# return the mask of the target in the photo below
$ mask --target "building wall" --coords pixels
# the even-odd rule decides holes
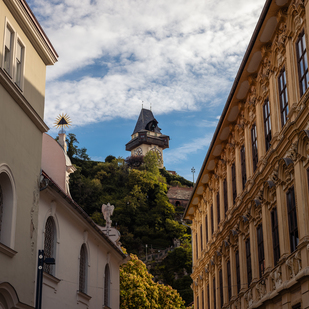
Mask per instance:
[[[120,295],[119,288],[119,266],[123,261],[123,257],[98,233],[89,225],[87,221],[78,214],[74,210],[67,202],[52,189],[48,188],[42,191],[40,202],[39,216],[38,239],[39,248],[44,249],[44,241],[45,225],[48,217],[52,215],[56,224],[56,240],[57,238],[55,257],[56,262],[55,266],[54,277],[44,273],[43,285],[42,308],[50,309],[57,308],[76,308],[76,305],[81,308],[102,308],[104,301],[104,272],[106,264],[109,264],[111,277],[110,308],[115,309],[119,308]],[[86,296],[78,292],[79,288],[79,264],[80,252],[82,244],[86,244],[88,256],[87,281]]]
[[[296,45],[300,37],[309,46],[308,36],[309,32],[308,21],[309,8],[308,1],[266,1],[265,7],[241,68],[235,81],[229,98],[209,151],[206,157],[195,188],[183,218],[192,219],[193,243],[193,284],[195,308],[287,308],[309,308],[309,203],[309,187],[308,178],[309,172],[308,147],[309,143],[308,82],[306,79],[304,93],[300,89]],[[287,121],[282,121],[279,92],[279,77],[285,67],[288,103]],[[263,110],[267,101],[269,102],[271,129],[270,145],[267,145],[267,132],[265,121],[267,115]],[[257,134],[257,165],[254,164],[253,130],[255,125]],[[276,241],[280,244],[279,255],[276,259]],[[244,145],[245,160],[242,159],[241,150]],[[304,57],[308,63],[308,53]],[[295,245],[290,243],[294,239]]]
[[[38,224],[37,212],[42,141],[42,133],[48,129],[43,120],[46,65],[56,62],[56,54],[47,45],[46,37],[38,32],[38,27],[35,23],[32,15],[26,11],[23,1],[0,0],[0,121],[1,125],[0,134],[1,149],[0,154],[0,184],[3,196],[0,244],[0,304],[7,308],[34,307],[35,293],[37,246],[37,237],[35,231]],[[22,87],[17,87],[14,77],[10,77],[4,70],[4,54],[5,28],[7,20],[14,31],[15,44],[12,53],[15,73],[16,42],[17,38],[24,44],[25,50],[23,63]],[[53,55],[53,59],[49,61],[41,59]]]

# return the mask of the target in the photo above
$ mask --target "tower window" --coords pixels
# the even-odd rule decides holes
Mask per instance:
[[[222,307],[223,305],[223,285],[222,274],[222,270],[221,268],[219,272],[219,276],[220,292],[220,305],[218,306]]]
[[[225,215],[228,210],[228,204],[227,189],[227,182],[225,178],[223,181],[224,200],[224,203]]]
[[[231,297],[231,274],[230,263],[230,259],[227,263],[227,272],[228,288],[228,298],[230,301]]]
[[[237,250],[235,253],[236,264],[236,268],[237,290],[238,294],[240,291],[241,287],[240,270],[239,252],[238,250]]]
[[[214,232],[214,228],[213,215],[213,206],[212,204],[210,208],[211,222],[211,230],[212,236]]]
[[[205,232],[206,236],[206,241],[207,243],[209,239],[208,236],[208,223],[207,214],[205,217],[205,226],[206,234]]]
[[[200,226],[200,235],[201,247],[201,251],[203,251],[203,238],[202,227],[202,223]]]
[[[107,263],[105,267],[104,285],[104,305],[109,307],[110,305],[110,271],[109,266]]]

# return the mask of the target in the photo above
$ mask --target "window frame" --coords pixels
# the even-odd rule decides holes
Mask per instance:
[[[244,189],[247,181],[246,168],[246,162],[245,147],[243,144],[240,149],[241,159],[241,167],[242,181],[242,185],[244,191]]]
[[[236,168],[235,161],[231,166],[232,183],[232,188],[233,200],[233,204],[235,204],[235,201],[237,196],[237,192],[236,175]]]
[[[288,119],[289,108],[288,103],[287,83],[286,80],[286,72],[285,67],[283,67],[280,72],[278,76],[278,81],[279,97],[280,105],[281,123],[282,127],[285,125]]]
[[[275,266],[278,262],[280,258],[280,250],[279,233],[278,220],[277,209],[278,208],[274,207],[271,212],[271,217],[272,231],[273,249],[274,264]]]
[[[236,250],[235,254],[236,268],[236,277],[237,285],[237,289],[238,295],[241,289],[241,285],[240,268],[239,251],[240,250]]]
[[[111,300],[110,293],[111,289],[110,288],[110,270],[108,262],[105,267],[104,274],[104,305],[110,307],[110,298]]]
[[[250,286],[252,279],[252,273],[251,256],[250,239],[251,238],[247,238],[246,242],[245,243],[246,253],[246,257],[247,277],[248,287]]]
[[[253,168],[253,172],[255,172],[257,168],[258,160],[258,151],[257,134],[257,130],[255,122],[252,126],[251,131],[251,142],[252,150]]]
[[[270,103],[268,98],[264,101],[263,108],[263,114],[264,130],[265,146],[266,152],[268,151],[271,145],[272,134],[271,133],[271,124],[270,107]]]
[[[220,294],[220,302],[219,307],[223,307],[224,303],[223,296],[223,282],[222,273],[222,269],[220,269],[219,272],[219,282],[220,288],[219,286]]]
[[[303,29],[298,36],[298,37],[295,43],[296,49],[297,62],[298,76],[300,93],[300,97],[302,97],[308,88],[309,75],[308,70],[308,61],[306,47],[306,40],[305,33],[304,29]],[[299,46],[301,50],[301,55],[299,52]],[[302,75],[302,71],[303,69],[303,73]]]
[[[47,258],[56,258],[56,249],[57,235],[56,224],[55,220],[53,216],[49,216],[46,221],[44,229],[44,257]],[[55,276],[55,265],[52,264],[48,264],[44,263],[43,267],[43,271],[48,274]]]
[[[217,221],[219,227],[219,225],[221,220],[220,215],[220,195],[218,190],[216,197],[217,207]]]
[[[88,272],[88,253],[87,248],[85,243],[83,243],[82,247],[81,245],[79,260],[79,292],[86,294],[87,294],[87,290]]]
[[[265,259],[264,248],[263,235],[263,231],[262,224],[259,224],[257,227],[257,235],[258,253],[259,275],[261,279],[263,275],[265,270]]]
[[[5,30],[3,50],[2,69],[22,93],[24,89],[24,80],[25,64],[26,50],[26,46],[23,41],[7,18],[5,20]],[[9,68],[6,68],[6,60],[5,62],[6,54],[7,30],[11,32],[11,44],[10,51]],[[20,65],[18,65],[17,55],[18,49],[18,44],[21,48],[21,53],[22,55],[20,61]],[[17,71],[20,67],[19,74]],[[18,74],[20,79],[18,81]]]
[[[290,247],[291,253],[295,251],[297,248],[299,241],[298,229],[297,216],[297,211],[296,206],[295,195],[294,186],[290,187],[286,193],[286,199],[288,216],[289,230],[290,243]]]
[[[231,298],[231,275],[230,260],[228,260],[226,266],[227,264],[227,273],[228,289],[228,300],[232,299]]]
[[[224,199],[224,203],[225,217],[228,210],[228,201],[227,186],[227,182],[226,177],[223,181],[223,187]]]

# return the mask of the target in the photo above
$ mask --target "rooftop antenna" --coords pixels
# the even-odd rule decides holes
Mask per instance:
[[[150,111],[152,111],[152,103],[150,103]]]

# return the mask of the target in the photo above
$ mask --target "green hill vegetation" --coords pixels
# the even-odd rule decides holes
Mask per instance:
[[[76,146],[78,142],[74,134],[68,134],[68,154],[77,170],[70,178],[70,192],[73,198],[97,224],[105,225],[101,210],[102,204],[110,203],[115,206],[111,224],[121,232],[121,242],[128,252],[135,254],[141,259],[145,258],[147,244],[148,248],[148,253],[161,251],[174,245],[174,239],[180,240],[180,246],[171,251],[163,260],[155,260],[147,262],[148,269],[154,276],[154,280],[167,284],[177,289],[188,305],[192,300],[192,292],[190,288],[192,281],[190,277],[192,252],[191,245],[191,233],[189,229],[175,219],[175,207],[169,201],[166,194],[170,185],[187,186],[192,186],[192,183],[177,175],[171,175],[164,169],[159,170],[157,154],[150,152],[142,158],[134,158],[130,157],[126,159],[109,156],[102,162],[91,161],[85,148],[80,149]]]

